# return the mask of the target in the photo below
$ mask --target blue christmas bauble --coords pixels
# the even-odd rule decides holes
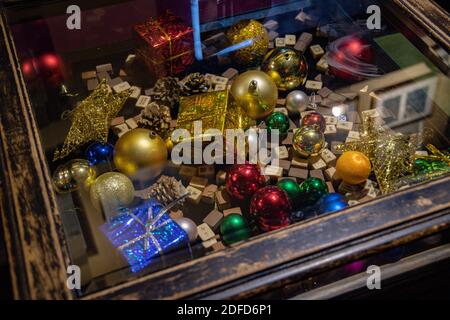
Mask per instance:
[[[330,201],[321,203],[319,208],[320,214],[337,211],[345,208],[349,206],[348,205],[345,201],[341,200],[336,200],[334,201]]]
[[[94,165],[110,161],[112,160],[114,151],[114,147],[113,145],[108,143],[94,142],[87,148],[86,153],[86,157],[90,164]]]
[[[341,200],[345,202],[345,196],[339,193],[333,192],[335,193],[329,193],[323,196],[320,201],[322,202],[320,203],[330,202],[334,201]]]

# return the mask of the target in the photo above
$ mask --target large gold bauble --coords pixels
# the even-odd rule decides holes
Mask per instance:
[[[70,192],[74,191],[80,188],[87,190],[94,181],[97,175],[96,170],[91,166],[87,160],[81,159],[74,159],[58,167],[55,171],[52,177],[52,181],[55,188],[57,192],[61,193]]]
[[[276,105],[278,97],[278,90],[273,80],[268,75],[261,71],[254,70],[245,72],[237,77],[234,81],[230,89],[230,93],[239,107],[241,107],[251,119],[260,119],[265,117],[273,111]]]
[[[302,85],[306,82],[308,71],[307,62],[303,55],[299,52],[293,49],[285,48],[275,48],[268,52],[264,58],[261,68],[261,70],[267,73],[274,81],[280,90],[290,90]]]
[[[232,57],[235,62],[240,65],[243,66],[255,65],[260,63],[269,47],[269,40],[267,31],[262,24],[255,20],[243,20],[231,26],[226,33],[227,37],[232,45],[236,45],[242,43],[247,40],[251,40],[252,41],[251,45],[247,45],[241,49],[237,50],[232,53]]]
[[[164,140],[157,134],[153,131],[141,128],[137,128],[129,131],[120,137],[115,146],[114,162],[117,169],[128,176],[134,181],[144,183],[160,175],[168,156],[166,144]]]
[[[97,210],[103,210],[106,216],[112,216],[113,214],[118,208],[125,207],[133,202],[135,191],[132,181],[128,177],[121,173],[115,172],[108,172],[101,175],[95,180],[90,189],[90,198],[92,203]]]

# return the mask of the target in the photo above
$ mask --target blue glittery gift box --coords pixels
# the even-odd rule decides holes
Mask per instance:
[[[155,257],[175,248],[188,245],[189,242],[187,233],[175,222],[170,217],[167,212],[159,203],[154,200],[147,200],[146,202],[137,207],[130,209],[122,209],[121,214],[113,218],[110,222],[99,227],[112,243],[123,255],[129,263],[132,272],[137,272],[149,265]]]

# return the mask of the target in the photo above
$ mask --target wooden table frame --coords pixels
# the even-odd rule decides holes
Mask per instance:
[[[296,224],[284,229],[259,236],[251,240],[225,250],[88,295],[82,299],[223,298],[244,298],[254,296],[300,279],[315,272],[340,265],[353,259],[399,245],[441,230],[450,226],[450,205],[449,200],[450,176],[418,185],[345,210]],[[1,214],[10,269],[14,298],[37,299],[71,299],[76,298],[66,286],[66,268],[69,264],[69,257],[57,204],[34,116],[6,18],[3,11],[0,18],[0,150],[1,181],[0,196]],[[443,47],[448,48],[448,15],[432,2],[415,0],[394,0],[396,4],[404,9],[406,13],[428,30]]]

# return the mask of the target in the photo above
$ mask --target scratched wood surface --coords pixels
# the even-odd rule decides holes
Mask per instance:
[[[84,299],[135,299],[201,297],[203,293],[224,290],[228,284],[241,283],[241,292],[235,290],[234,297],[249,297],[268,288],[275,283],[289,282],[291,275],[301,269],[315,270],[308,265],[307,259],[314,257],[325,264],[333,260],[327,260],[329,253],[338,248],[341,253],[356,252],[357,246],[364,246],[359,252],[374,252],[388,245],[395,245],[434,232],[448,226],[448,218],[450,177],[414,187],[347,210],[291,226],[283,230],[259,236],[253,240],[214,254],[92,294]],[[54,195],[50,183],[50,177],[43,155],[38,133],[26,91],[5,19],[2,14],[0,21],[0,150],[1,181],[0,198],[2,219],[15,297],[36,299],[73,298],[65,285],[65,267],[69,263]],[[435,7],[429,6],[428,1],[422,1],[432,13],[425,21],[430,25],[426,26],[438,38],[445,40],[445,35],[438,29],[442,16]],[[420,22],[418,10],[414,11],[410,6],[420,0],[394,0]],[[406,224],[412,228],[401,229],[405,234],[398,233],[397,229]],[[342,263],[340,256],[336,256],[333,263]],[[383,242],[372,241],[382,236]]]
[[[448,50],[450,49],[450,18],[447,12],[430,0],[392,0],[396,5],[401,8],[419,24],[433,36],[442,46]]]
[[[0,123],[2,183],[1,211],[10,266],[14,294],[15,298],[40,299],[53,299],[70,298],[70,294],[65,285],[66,276],[64,270],[68,261],[61,230],[60,219],[57,212],[56,204],[38,134],[23,80],[19,72],[19,67],[12,40],[3,13],[0,18]]]

